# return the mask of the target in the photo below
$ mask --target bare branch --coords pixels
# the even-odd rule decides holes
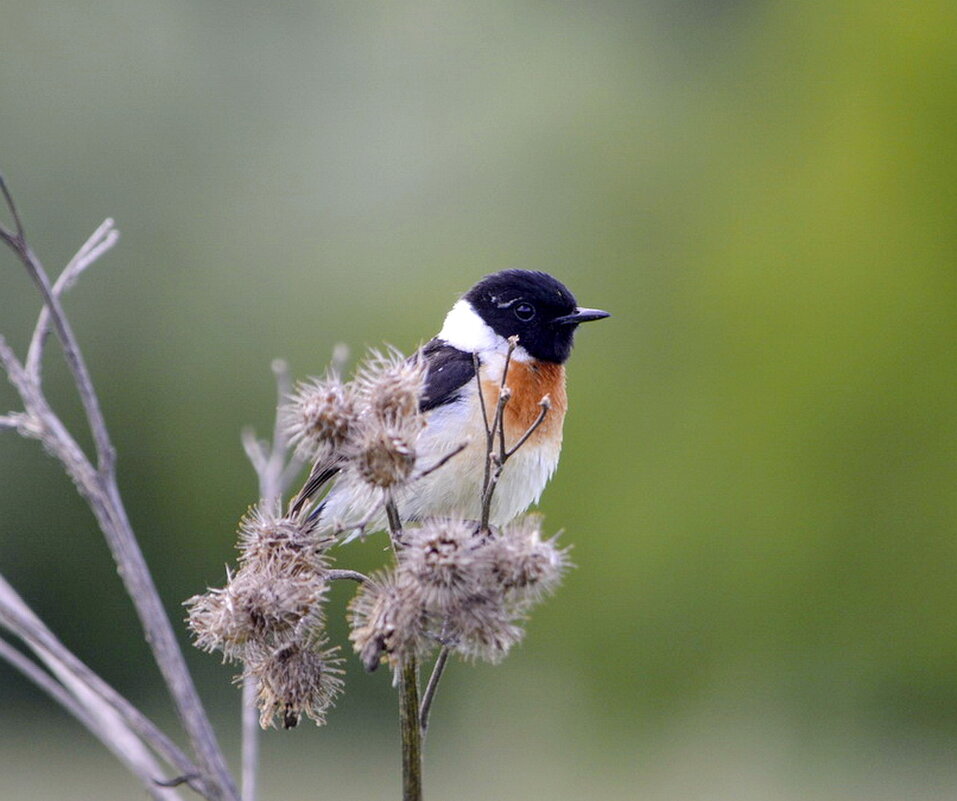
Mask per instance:
[[[115,245],[119,238],[119,233],[114,227],[114,221],[108,217],[96,230],[73,257],[61,273],[53,287],[53,294],[58,298],[73,286],[84,270]],[[39,382],[44,345],[49,333],[50,309],[45,305],[40,312],[31,341],[25,365],[27,372]]]
[[[0,416],[0,430],[5,429],[17,430],[19,426],[19,417],[12,414],[8,415],[4,415]]]
[[[16,669],[23,675],[50,696],[55,701],[87,728],[98,736],[94,719],[87,711],[85,707],[45,670],[22,652],[0,637],[0,657]]]
[[[185,773],[198,771],[196,765],[148,718],[103,680],[65,646],[32,611],[10,584],[0,574],[0,623],[19,637],[53,669],[61,676],[66,671],[116,711],[127,725],[174,768]]]
[[[17,234],[0,227],[0,236],[14,251],[39,289],[78,391],[94,439],[98,467],[93,469],[85,455],[45,400],[38,382],[29,375],[6,344],[0,340],[0,359],[37,427],[35,434],[59,458],[91,508],[107,541],[128,595],[133,603],[150,647],[201,765],[209,798],[235,800],[238,795],[207,716],[187,668],[170,622],[130,525],[116,482],[114,452],[93,384],[70,324],[41,264],[25,241],[22,224],[5,183],[0,182],[0,187],[14,218]]]
[[[11,214],[16,231],[12,233],[4,226],[0,224],[0,237],[7,241],[10,246],[14,248],[14,242],[18,240],[22,242],[24,238],[24,229],[15,203],[10,193],[4,176],[0,173],[0,191]]]
[[[431,708],[438,685],[446,666],[452,650],[444,644],[441,648],[423,696],[420,709],[420,725],[423,741],[427,732]]]
[[[144,741],[172,764],[177,752],[183,765],[191,765],[190,761],[147,719],[94,674],[74,656],[52,635],[6,582],[0,576],[0,622],[27,644],[57,678],[59,683],[32,661],[26,660],[34,668],[27,675],[39,684],[57,700],[63,702],[66,695],[65,708],[90,730],[138,778],[153,798],[168,800],[179,798],[178,794],[163,791],[155,786],[155,780],[162,775],[162,769],[145,745]],[[48,685],[59,687],[58,692]],[[27,666],[18,664],[19,670]]]
[[[17,233],[14,237],[0,229],[0,234],[18,257],[37,287],[48,310],[67,363],[74,380],[94,440],[99,471],[105,475],[112,469],[115,455],[90,375],[69,321],[64,313],[58,297],[54,292],[44,268],[24,238],[22,223],[6,184],[0,178],[0,185],[17,227]]]

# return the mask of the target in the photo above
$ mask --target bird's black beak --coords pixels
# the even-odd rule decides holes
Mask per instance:
[[[611,316],[609,312],[597,309],[585,308],[577,308],[574,313],[556,318],[552,322],[557,325],[576,325],[585,322],[602,319]]]

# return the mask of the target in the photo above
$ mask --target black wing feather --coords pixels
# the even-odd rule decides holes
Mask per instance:
[[[473,354],[460,350],[435,337],[420,350],[428,365],[424,390],[420,403],[421,412],[425,412],[456,401],[460,396],[460,390],[475,377]],[[306,483],[291,504],[292,513],[298,513],[339,471],[340,467],[319,461],[314,467]]]
[[[420,350],[428,365],[428,369],[420,409],[424,412],[455,401],[459,398],[461,388],[475,377],[473,354],[458,349],[435,337]]]

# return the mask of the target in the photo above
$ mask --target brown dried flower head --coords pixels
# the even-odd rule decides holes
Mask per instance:
[[[352,468],[362,480],[373,487],[384,489],[402,484],[410,478],[415,467],[416,457],[414,439],[400,429],[376,420],[367,422],[361,426],[361,432],[350,444],[349,454]]]
[[[487,550],[477,522],[450,518],[435,518],[424,521],[421,526],[407,529],[404,533],[404,545],[398,555],[398,579],[401,584],[410,583],[418,586],[423,603],[429,612],[445,614],[474,594],[483,592],[490,566]]]
[[[542,539],[542,517],[536,514],[529,514],[510,522],[493,542],[495,569],[503,589],[511,600],[527,605],[536,602],[556,589],[564,574],[571,565],[566,548],[559,548],[555,541],[556,537],[546,540]]]
[[[443,639],[453,645],[455,650],[466,659],[483,660],[495,664],[504,659],[511,647],[521,641],[525,631],[515,621],[515,616],[503,601],[501,593],[495,595],[473,596],[448,615],[443,624]]]
[[[283,515],[274,507],[261,504],[250,509],[240,522],[237,546],[241,552],[239,560],[242,565],[257,570],[281,569],[288,574],[303,571],[321,572],[329,566],[326,552],[334,543],[336,539],[326,532],[321,532],[306,510],[294,515]]]
[[[227,588],[209,589],[206,593],[193,596],[184,602],[188,609],[187,625],[194,635],[194,645],[207,652],[218,650],[224,651],[224,659],[237,659],[248,636],[240,618],[236,614]]]
[[[286,636],[300,625],[304,619],[309,619],[317,627],[322,625],[321,610],[326,598],[327,585],[321,579],[308,573],[288,574],[265,574],[242,570],[227,584],[227,589],[235,615],[241,622],[249,637],[256,637],[265,641],[274,641]]]
[[[407,358],[396,349],[390,348],[385,354],[374,350],[357,372],[356,382],[364,413],[370,413],[383,422],[404,425],[414,421],[421,428],[420,413],[420,401],[424,390],[427,365],[422,357]]]
[[[350,639],[366,670],[372,672],[385,655],[393,666],[401,665],[403,660],[420,652],[425,646],[424,614],[421,601],[416,586],[409,584],[399,584],[392,572],[382,572],[364,584],[349,605],[351,626]]]
[[[281,416],[285,432],[301,458],[308,460],[337,452],[348,438],[357,418],[355,397],[352,386],[341,381],[337,374],[332,372],[324,379],[312,379],[299,383],[289,403],[282,407]]]
[[[254,677],[258,684],[258,702],[260,709],[260,725],[267,729],[278,718],[285,729],[296,727],[304,713],[321,726],[325,721],[325,714],[343,689],[342,672],[339,666],[343,660],[337,656],[338,647],[323,650],[326,641],[318,641],[310,646],[294,641],[269,649],[261,649],[247,660],[244,676]]]

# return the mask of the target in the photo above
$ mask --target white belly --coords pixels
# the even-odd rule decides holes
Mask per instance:
[[[468,440],[466,448],[441,467],[398,491],[396,499],[403,522],[431,516],[457,516],[478,520],[481,516],[481,497],[485,473],[486,445],[481,409],[476,392],[471,398],[434,409],[429,414],[429,423],[420,435],[417,444],[417,472],[427,471],[443,457]],[[557,466],[561,444],[559,435],[546,442],[528,442],[507,461],[494,493],[490,513],[490,523],[499,526],[504,525],[537,501]],[[347,528],[367,519],[377,496],[355,478],[343,475],[328,495],[322,513],[322,521],[340,528]],[[374,530],[384,527],[384,516],[379,515],[366,530]]]

